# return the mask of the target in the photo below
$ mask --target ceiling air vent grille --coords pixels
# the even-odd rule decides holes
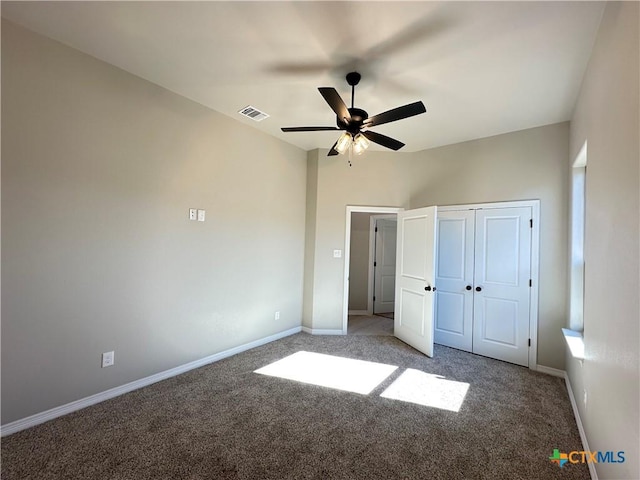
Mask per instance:
[[[247,117],[255,121],[261,121],[270,116],[269,115],[251,106],[247,106],[238,112],[242,115]]]

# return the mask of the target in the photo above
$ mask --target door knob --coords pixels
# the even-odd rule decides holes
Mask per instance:
[[[477,286],[475,290],[478,292],[482,291],[482,287],[478,286]]]
[[[426,286],[425,289],[425,291],[431,291],[432,289],[432,287],[430,286]]]
[[[472,286],[470,285],[468,285],[464,288],[468,291],[472,290]]]

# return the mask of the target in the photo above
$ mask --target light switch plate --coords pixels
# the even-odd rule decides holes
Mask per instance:
[[[342,251],[340,250],[334,250],[333,253],[333,257],[336,258],[341,258],[342,256]]]
[[[114,351],[109,351],[111,352],[106,352],[102,354],[102,368],[108,367],[114,365],[115,362],[114,357]]]
[[[197,212],[197,220],[201,222],[204,222],[205,220],[205,210],[201,209],[198,209]]]

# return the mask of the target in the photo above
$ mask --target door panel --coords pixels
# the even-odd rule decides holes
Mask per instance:
[[[531,262],[531,230],[530,225],[531,207],[479,209],[476,216],[474,287],[474,317],[473,352],[525,366],[528,366],[528,356]]]
[[[395,336],[428,356],[433,357],[433,313],[434,297],[432,288],[435,283],[435,236],[436,206],[402,212],[398,214],[396,268],[396,291],[394,329]]]
[[[484,295],[482,303],[482,309],[484,321],[483,325],[484,329],[482,336],[485,342],[489,342],[498,343],[507,346],[517,348],[518,328],[518,302],[496,298],[488,298]]]
[[[438,212],[437,227],[436,282],[437,288],[435,299],[435,326],[434,339],[436,343],[472,352],[473,304],[473,291],[465,288],[473,283],[474,255],[474,237],[475,211],[471,210]]]
[[[501,285],[517,286],[519,275],[519,247],[520,243],[519,236],[519,227],[520,217],[510,217],[484,218],[484,236],[482,244],[484,248],[484,261],[481,265],[483,269],[482,276],[482,281],[485,285],[491,283]]]
[[[399,320],[399,325],[412,333],[420,336],[424,336],[424,323],[422,320],[425,300],[425,296],[424,292],[416,291],[404,288],[401,294],[401,310],[403,314]]]
[[[465,294],[445,292],[438,290],[436,294],[435,321],[435,339],[436,343],[443,343],[437,340],[439,333],[446,333],[458,335],[464,335],[465,331],[463,319],[464,319]]]
[[[392,277],[387,275],[381,277],[381,294],[380,294],[382,306],[376,310],[376,313],[387,313],[393,311],[393,306],[395,299],[395,273]],[[383,306],[388,305],[389,311]]]
[[[428,226],[427,221],[428,217],[426,215],[419,217],[402,218],[402,226],[403,234],[400,240],[401,249],[401,276],[408,278],[412,278],[417,280],[426,281],[427,271],[426,272],[427,250],[423,247],[427,241]]]
[[[395,293],[396,257],[397,219],[378,219],[376,222],[375,263],[376,262],[374,278],[374,294],[373,313],[390,313],[394,311]]]

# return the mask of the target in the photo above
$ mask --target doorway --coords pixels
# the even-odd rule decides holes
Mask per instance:
[[[351,287],[356,288],[361,292],[364,290],[367,296],[366,303],[360,303],[360,307],[351,311],[361,315],[369,315],[373,316],[374,308],[373,293],[375,289],[375,284],[373,264],[370,259],[374,258],[373,253],[366,255],[368,277],[366,285],[359,285],[356,287],[350,280],[351,274],[350,269],[352,254],[356,255],[356,252],[351,252],[352,244],[352,222],[354,219],[353,214],[364,213],[370,215],[370,223],[376,217],[389,219],[393,219],[403,209],[398,207],[379,207],[357,206],[347,206],[346,211],[344,268],[343,322],[343,334],[347,334],[349,325],[349,315],[350,311],[349,306]],[[369,252],[375,252],[375,239],[369,235]],[[387,302],[386,306],[379,306],[379,309],[388,309],[389,305]],[[389,281],[388,276],[384,281],[388,287]],[[383,280],[379,279],[378,286],[382,285]],[[386,250],[391,249],[390,242]],[[390,299],[387,293],[385,299]],[[395,249],[395,243],[392,248]],[[395,275],[393,280],[395,283]],[[376,300],[380,297],[376,296]]]

